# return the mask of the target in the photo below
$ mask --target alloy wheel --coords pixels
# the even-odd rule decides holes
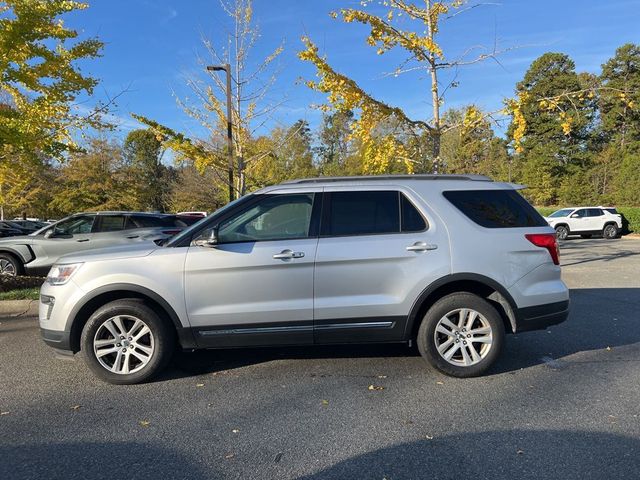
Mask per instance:
[[[12,276],[16,276],[16,268],[14,264],[10,261],[6,259],[2,258],[4,259],[0,259],[0,275]]]
[[[493,344],[493,332],[490,324],[484,316],[475,310],[466,308],[460,308],[451,311],[445,315],[438,321],[434,333],[434,339],[436,348],[441,357],[452,365],[466,367],[477,364],[487,356]]]
[[[94,354],[100,365],[111,372],[118,374],[130,374],[139,371],[149,363],[153,356],[155,348],[154,336],[151,330],[145,322],[136,317],[128,315],[118,315],[105,320],[96,332],[93,341]]]

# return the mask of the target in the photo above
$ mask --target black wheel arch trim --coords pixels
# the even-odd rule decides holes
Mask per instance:
[[[72,320],[68,327],[70,332],[73,330],[73,326],[78,319],[78,315],[83,308],[92,300],[104,294],[121,291],[128,291],[148,297],[159,305],[166,313],[170,319],[176,330],[181,348],[188,349],[196,348],[196,342],[191,328],[184,326],[179,317],[171,305],[160,295],[154,291],[140,285],[127,283],[117,283],[103,286],[86,293],[76,305],[72,309],[69,316]]]
[[[455,273],[440,278],[432,283],[424,289],[414,302],[410,311],[405,330],[405,338],[410,340],[415,324],[421,320],[418,316],[426,300],[438,289],[450,284],[462,281],[471,281],[483,284],[498,293],[505,300],[497,299],[493,299],[502,305],[511,325],[513,332],[517,331],[517,325],[518,321],[517,314],[518,310],[514,299],[502,285],[489,277],[483,275],[472,273]]]

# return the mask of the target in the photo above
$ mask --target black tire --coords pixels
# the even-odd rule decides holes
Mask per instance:
[[[172,325],[160,316],[140,299],[120,299],[106,304],[95,311],[84,326],[81,337],[81,351],[85,362],[95,375],[102,380],[112,384],[135,384],[147,381],[164,369],[169,362],[176,348],[175,331]],[[108,321],[118,316],[123,316],[125,328],[137,319],[141,320],[150,330],[152,352],[148,361],[143,367],[133,373],[114,373],[101,364],[94,350],[94,340],[99,329]],[[117,343],[117,350],[128,352],[127,345],[138,353],[137,347],[125,344],[124,339],[122,344]],[[105,355],[105,363],[119,353],[114,352],[111,356]],[[131,355],[131,362],[140,362]],[[101,334],[106,328],[101,329]],[[123,350],[119,350],[122,345]]]
[[[608,224],[604,227],[602,235],[604,239],[614,239],[618,237],[619,231],[617,225],[613,224]]]
[[[591,234],[580,234],[581,238],[585,239],[589,239],[593,237],[592,236]]]
[[[459,292],[445,296],[433,304],[424,317],[419,328],[416,342],[420,353],[429,364],[446,375],[463,378],[479,376],[492,366],[500,354],[504,340],[504,326],[501,316],[491,304],[479,296],[466,292]],[[462,308],[474,310],[481,315],[491,328],[492,342],[489,349],[479,362],[468,366],[455,365],[446,360],[437,350],[435,334],[437,326],[441,319],[451,312]],[[459,346],[459,351],[463,348],[470,348]]]
[[[7,253],[0,253],[0,275],[16,276],[23,275],[24,271],[22,263],[14,255]]]
[[[555,227],[556,236],[558,240],[566,240],[568,237],[570,232],[568,227],[565,225],[559,225]]]

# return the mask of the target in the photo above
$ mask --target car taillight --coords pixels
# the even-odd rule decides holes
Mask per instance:
[[[546,233],[544,234],[525,234],[525,237],[534,245],[548,250],[555,265],[559,265],[559,249],[556,237],[556,235],[552,233]]]
[[[176,229],[172,230],[165,230],[161,233],[168,235],[174,235],[181,232],[181,230],[179,229]]]

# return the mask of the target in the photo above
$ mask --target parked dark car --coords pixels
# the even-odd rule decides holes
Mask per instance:
[[[18,220],[11,220],[10,223],[15,225],[21,229],[26,231],[28,233],[32,233],[45,227],[49,225],[49,223],[30,220],[22,220],[16,219]]]
[[[22,235],[29,233],[25,230],[21,229],[18,225],[12,225],[11,222],[5,221],[0,221],[0,237],[10,237]]]

